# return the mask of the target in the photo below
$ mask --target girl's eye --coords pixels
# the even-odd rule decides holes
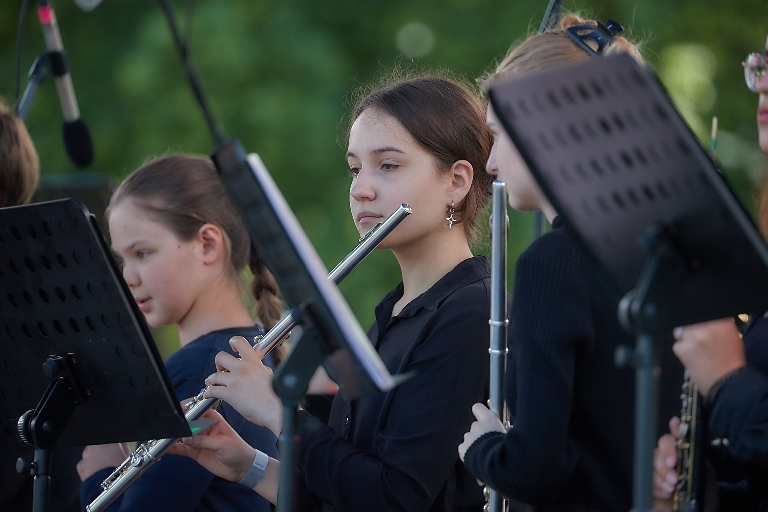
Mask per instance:
[[[137,253],[136,254],[138,259],[145,259],[150,255],[150,251],[137,251]]]
[[[398,164],[390,163],[383,163],[381,167],[383,170],[390,171],[395,170],[400,167],[399,166]]]
[[[360,171],[360,167],[354,166],[353,166],[348,169],[348,171],[349,175],[353,177],[357,176],[358,175]]]

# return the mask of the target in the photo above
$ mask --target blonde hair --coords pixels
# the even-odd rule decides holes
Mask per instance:
[[[485,78],[481,80],[481,84],[485,90],[497,83],[507,80],[513,76],[518,77],[560,65],[572,63],[591,58],[589,54],[572,40],[565,31],[570,28],[585,25],[598,26],[598,22],[594,20],[586,20],[575,14],[568,14],[563,16],[560,22],[560,28],[547,30],[543,32],[528,36],[525,40],[512,46],[505,57],[501,61]],[[629,54],[639,62],[643,62],[639,47],[624,37],[615,34],[612,38],[611,44],[606,46],[602,54],[607,56],[612,54],[625,53]],[[597,43],[591,39],[584,42],[597,51]]]
[[[38,155],[32,140],[22,120],[11,112],[0,97],[0,207],[12,206],[29,203],[38,185],[40,175]]]

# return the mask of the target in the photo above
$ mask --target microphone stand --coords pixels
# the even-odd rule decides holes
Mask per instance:
[[[560,15],[562,0],[550,0],[539,28],[538,33],[542,33],[548,30],[555,28],[560,18]],[[538,210],[534,212],[533,229],[533,239],[535,240],[542,236],[544,229],[544,219],[542,211]]]
[[[29,109],[39,87],[52,71],[52,60],[50,52],[46,52],[35,60],[28,74],[29,81],[22,97],[16,109],[16,114],[21,120],[25,119]]]

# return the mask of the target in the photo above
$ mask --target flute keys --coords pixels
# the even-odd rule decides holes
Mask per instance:
[[[140,467],[143,463],[144,458],[137,452],[132,452],[130,461],[131,459],[130,465],[133,467]]]

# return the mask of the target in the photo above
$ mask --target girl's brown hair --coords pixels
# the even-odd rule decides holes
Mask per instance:
[[[40,173],[39,168],[39,158],[31,138],[22,120],[10,111],[0,97],[0,207],[12,206],[29,203],[38,185]]]
[[[357,90],[358,98],[350,112],[349,127],[367,109],[372,108],[380,110],[396,119],[406,129],[416,142],[433,156],[439,168],[445,171],[458,160],[467,160],[474,169],[472,185],[465,199],[454,207],[469,242],[473,243],[477,237],[478,216],[490,201],[492,176],[485,172],[485,166],[490,152],[492,137],[485,124],[485,105],[481,98],[463,81],[446,73],[433,72],[404,77],[399,72],[394,72],[368,88]]]
[[[234,279],[239,279],[240,272],[248,265],[254,276],[252,290],[256,302],[256,314],[267,331],[277,323],[283,310],[283,303],[279,297],[276,281],[252,246],[246,227],[229,199],[211,160],[207,157],[188,155],[168,155],[151,160],[129,175],[113,193],[106,211],[107,219],[115,205],[126,199],[130,199],[156,217],[182,240],[190,240],[196,236],[201,226],[207,223],[215,225],[222,230],[230,261],[230,270]]]

